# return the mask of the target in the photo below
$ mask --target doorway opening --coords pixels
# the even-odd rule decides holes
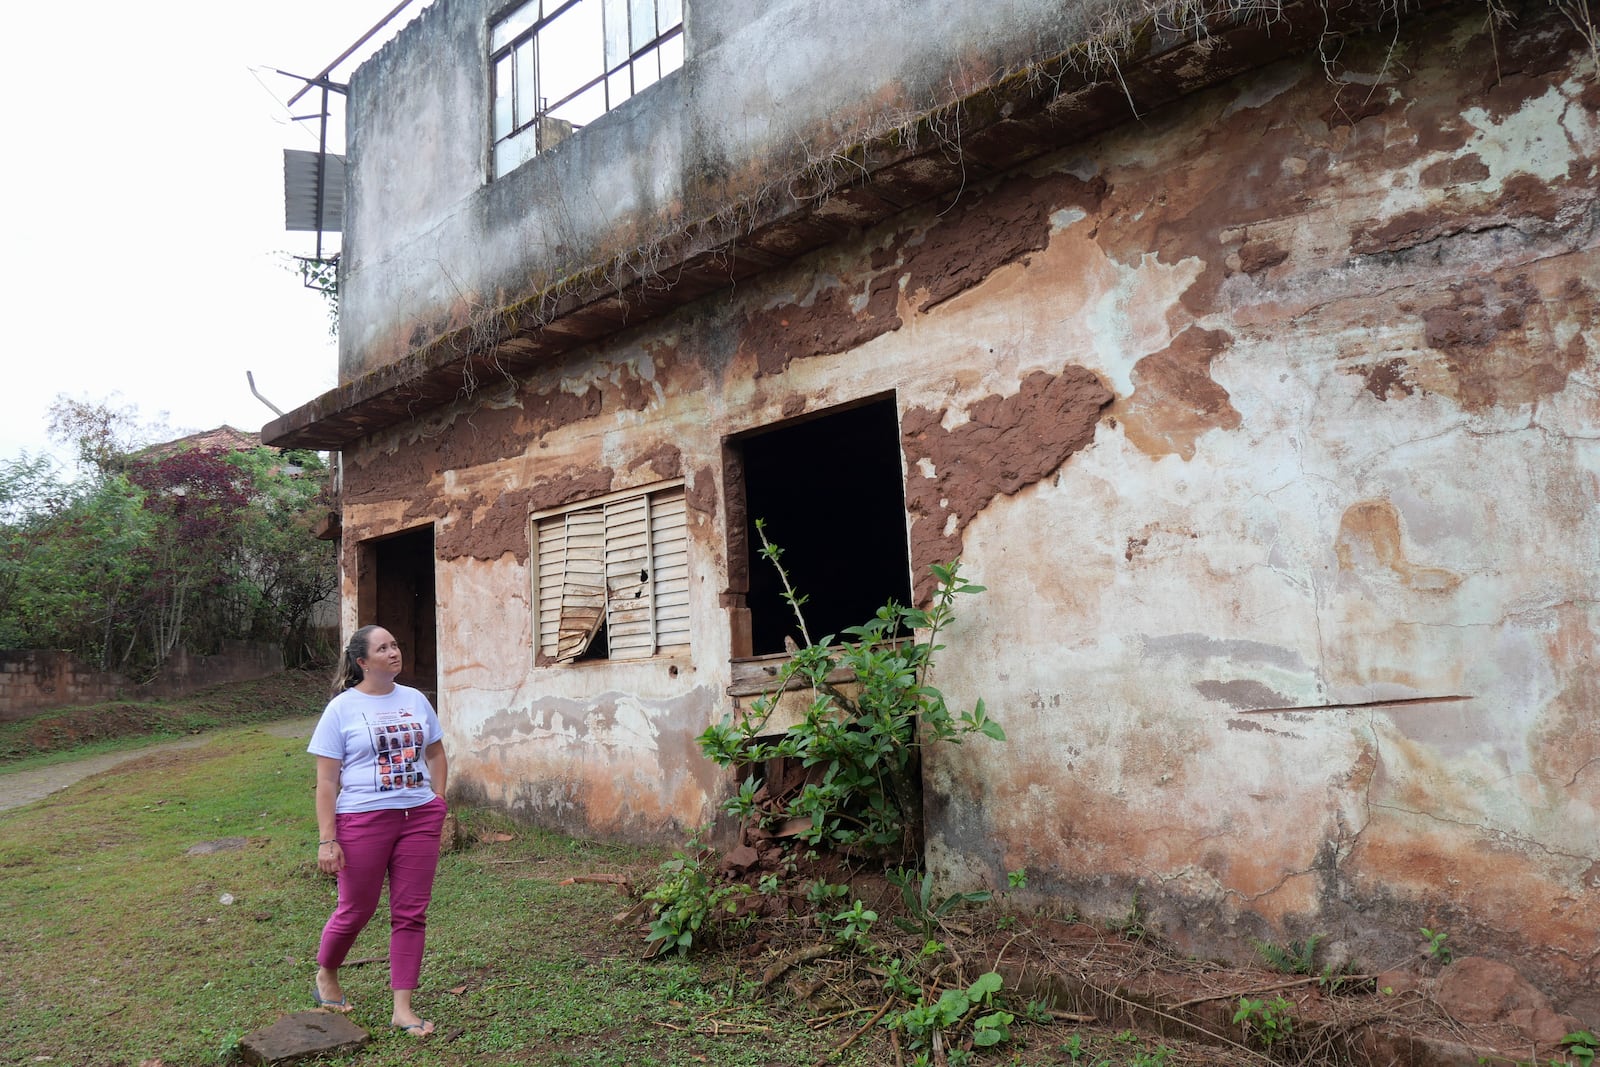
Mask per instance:
[[[762,556],[755,521],[763,520],[768,539],[782,550],[782,563],[796,592],[807,598],[802,608],[811,637],[816,640],[866,622],[886,601],[911,602],[908,538],[897,405],[892,394],[729,439],[725,453],[725,482],[729,498],[729,570],[735,658],[784,653],[786,638],[801,643],[799,628],[776,568]]]
[[[434,533],[431,525],[360,544],[357,609],[358,625],[378,624],[389,630],[400,644],[403,653],[404,671],[397,680],[422,691],[437,709],[438,705],[437,619],[434,560]]]

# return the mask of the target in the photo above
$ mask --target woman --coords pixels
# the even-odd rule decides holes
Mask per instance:
[[[318,867],[325,873],[338,875],[338,903],[322,933],[313,996],[316,1005],[344,1013],[352,1010],[339,982],[339,970],[358,935],[375,911],[387,872],[391,914],[390,965],[394,1027],[420,1039],[432,1033],[435,1025],[415,1013],[411,999],[418,982],[428,908],[439,853],[448,769],[438,717],[428,700],[417,690],[394,682],[402,667],[401,650],[391,634],[379,626],[366,626],[354,632],[344,652],[333,696],[315,730],[307,750],[317,757],[316,811],[319,828]],[[388,738],[403,727],[420,741],[405,760]],[[388,764],[380,771],[379,746],[388,751]],[[382,787],[385,770],[392,785]]]

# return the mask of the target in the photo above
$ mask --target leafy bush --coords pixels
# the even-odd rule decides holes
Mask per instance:
[[[926,611],[889,602],[870,621],[844,630],[848,639],[835,646],[835,634],[812,642],[801,610],[805,598],[795,592],[781,563],[781,550],[767,539],[763,523],[756,524],[764,556],[779,569],[787,602],[795,612],[805,645],[796,649],[780,671],[773,689],[754,701],[749,714],[713,725],[697,739],[703,751],[721,766],[752,767],[776,758],[793,759],[822,772],[773,812],[758,811],[758,782],[751,774],[724,808],[738,817],[802,818],[810,824],[798,836],[808,844],[877,855],[910,855],[921,847],[920,746],[930,742],[960,743],[970,733],[1004,741],[1004,729],[988,716],[981,700],[971,710],[952,715],[940,690],[927,683],[940,633],[955,618],[955,598],[984,591],[960,575],[958,562],[931,567],[938,584],[930,607]],[[781,696],[790,688],[811,693],[802,719],[774,741],[762,737]],[[857,690],[852,696],[828,680],[842,669],[852,676]]]
[[[732,913],[737,907],[736,896],[750,892],[747,886],[713,882],[714,872],[706,862],[706,852],[695,835],[680,852],[660,866],[661,880],[644,898],[651,902],[653,916],[646,942],[652,945],[652,954],[672,950],[685,955],[719,912]]]

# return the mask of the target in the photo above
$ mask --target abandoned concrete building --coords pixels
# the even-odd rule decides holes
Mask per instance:
[[[981,3],[613,0],[438,0],[351,79],[339,386],[265,427],[268,443],[342,451],[343,627],[380,620],[409,646],[418,683],[437,692],[459,794],[554,828],[624,839],[672,840],[713,818],[735,779],[701,756],[694,738],[750,693],[784,652],[789,614],[751,540],[764,517],[823,633],[861,621],[886,599],[926,596],[929,564],[956,559],[988,592],[964,601],[935,678],[955,706],[983,698],[1009,739],[931,752],[925,766],[928,863],[953,885],[1004,885],[1006,871],[1027,868],[1028,893],[1103,919],[1139,900],[1150,921],[1197,953],[1248,955],[1250,939],[1325,934],[1352,958],[1383,966],[1415,950],[1420,926],[1516,965],[1570,1012],[1600,1014],[1600,300],[1600,84],[1593,28],[1560,4],[988,0]],[[575,625],[562,603],[589,571],[607,576],[600,626]]]

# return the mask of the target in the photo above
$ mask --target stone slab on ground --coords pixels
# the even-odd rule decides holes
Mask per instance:
[[[287,1015],[269,1026],[240,1038],[239,1048],[245,1062],[254,1065],[283,1065],[292,1064],[311,1057],[356,1051],[370,1041],[370,1034],[341,1014],[320,1010],[311,1010]]]

